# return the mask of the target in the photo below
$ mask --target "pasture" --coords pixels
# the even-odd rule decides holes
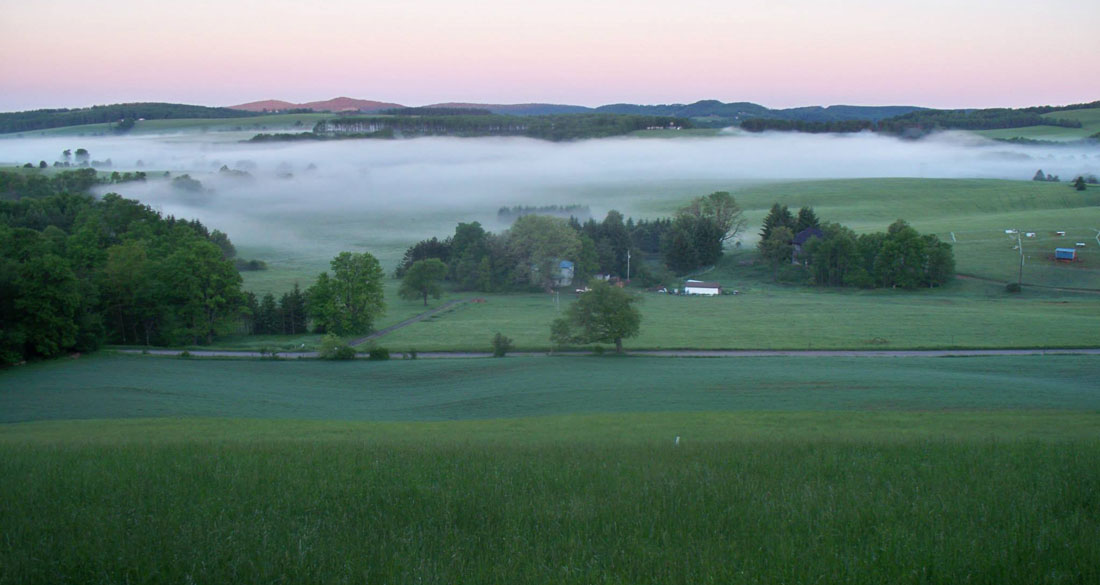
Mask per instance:
[[[1017,137],[1035,140],[1062,141],[1078,140],[1090,137],[1100,132],[1100,109],[1093,108],[1080,110],[1060,111],[1043,114],[1046,118],[1079,120],[1082,124],[1082,128],[1070,128],[1054,126],[1032,126],[1020,128],[1015,128],[977,131],[976,133],[990,138],[1012,138]]]
[[[1098,364],[1093,356],[906,359],[803,359],[546,358],[333,363],[310,361],[212,361],[104,356],[26,366],[0,374],[0,526],[0,583],[181,582],[594,583],[926,582],[1085,583],[1099,577],[1100,551],[1095,545],[1100,472]]]
[[[692,276],[716,281],[742,294],[704,299],[644,294],[642,335],[627,341],[627,348],[776,349],[860,349],[1096,346],[1100,315],[1100,221],[1100,190],[1075,191],[1066,185],[1025,181],[930,179],[851,179],[730,185],[749,222],[740,248],[729,248],[718,267]],[[843,223],[859,232],[882,231],[897,218],[904,218],[922,233],[933,233],[954,246],[958,273],[979,279],[954,283],[941,289],[910,291],[827,290],[771,283],[771,272],[759,265],[754,250],[759,222],[777,200],[793,208],[812,206],[822,220]],[[565,291],[557,299],[547,294],[489,294],[453,291],[430,303],[431,308],[452,299],[479,297],[488,302],[464,305],[386,336],[378,343],[393,350],[484,350],[497,331],[515,339],[519,349],[550,350],[549,325],[575,296]],[[304,287],[326,266],[328,257],[287,257],[269,262],[270,271],[244,273],[246,289],[284,291],[296,280]],[[666,184],[640,191],[630,204],[648,218],[668,214],[690,197]],[[379,254],[385,265],[392,265],[409,241],[379,222],[378,231],[367,229],[360,245]],[[380,329],[425,310],[419,302],[396,298],[397,281],[389,280],[386,286],[387,312],[376,324]],[[1023,295],[1006,295],[1002,284],[1017,279],[1021,261],[1015,238],[1005,234],[1006,228],[1036,235],[1024,239]],[[595,208],[623,203],[621,189],[576,193],[576,200],[591,200]],[[453,212],[425,214],[414,225],[436,224],[442,237],[462,218]],[[1053,249],[1083,241],[1079,263],[1053,262]],[[688,194],[718,189],[719,185],[693,185]],[[333,225],[319,220],[305,223],[331,231]],[[249,248],[243,255],[266,257]],[[408,225],[400,218],[388,222],[400,226]],[[226,347],[246,347],[231,340]]]
[[[964,358],[794,358],[514,357],[499,359],[393,360],[386,362],[326,362],[315,360],[206,360],[128,356],[103,356],[38,364],[13,369],[0,376],[0,422],[95,418],[186,417],[393,421],[487,419],[575,414],[706,411],[931,411],[1033,409],[1100,411],[1100,395],[1095,388],[1100,362],[1095,356],[1051,356]]]
[[[1037,233],[1038,238],[1025,241],[1025,251],[1033,257],[1025,269],[1025,284],[1100,289],[1100,189],[1093,187],[1081,193],[1064,184],[978,179],[920,179],[903,178],[737,183],[700,182],[643,186],[627,184],[611,188],[583,189],[546,194],[553,203],[585,201],[596,214],[616,207],[638,219],[667,216],[695,196],[718,190],[730,190],[746,213],[747,227],[741,238],[744,248],[754,248],[760,224],[773,202],[785,203],[793,210],[811,205],[822,220],[842,223],[859,232],[883,231],[895,220],[902,217],[922,233],[934,233],[950,243],[954,232],[957,269],[960,273],[1007,281],[1015,278],[1020,256],[1003,231],[1008,228]],[[346,244],[374,253],[390,271],[414,238],[451,235],[457,222],[479,220],[491,231],[503,230],[487,213],[496,211],[469,205],[458,208],[396,210],[385,215],[371,214],[296,213],[293,219],[296,239],[327,242],[351,238]],[[277,241],[268,246],[240,245],[241,255],[267,260],[270,270],[244,274],[246,287],[257,292],[288,290],[296,281],[304,285],[326,268],[331,256],[310,247],[297,251],[279,248]],[[1065,241],[1086,241],[1081,264],[1044,266],[1045,257]],[[1067,231],[1066,237],[1055,239],[1055,231]],[[271,222],[292,221],[271,215]],[[266,219],[269,212],[257,209]]]
[[[1018,296],[1004,294],[1002,285],[963,281],[946,290],[890,291],[830,291],[750,282],[736,295],[713,297],[690,297],[642,292],[640,336],[623,341],[627,349],[869,349],[1060,347],[1095,346],[1100,342],[1100,295],[1091,294],[1027,292]],[[562,292],[556,305],[553,295],[535,293],[519,295],[478,295],[485,303],[468,303],[386,335],[376,343],[392,350],[488,351],[491,338],[498,331],[514,339],[520,350],[550,350],[549,326],[576,296]],[[739,287],[738,281],[716,273],[727,288]]]
[[[332,115],[321,113],[300,113],[296,114],[275,114],[234,118],[190,118],[147,120],[136,121],[134,126],[127,134],[137,135],[150,134],[167,134],[183,132],[250,132],[245,139],[257,133],[268,132],[310,131],[316,122]],[[1,135],[0,138],[109,136],[114,135],[114,124],[100,123],[47,129]]]

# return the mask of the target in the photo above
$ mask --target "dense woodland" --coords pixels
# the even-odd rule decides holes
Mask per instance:
[[[87,184],[87,170],[65,171],[48,180],[49,192],[23,193],[0,201],[0,363],[9,364],[28,359],[94,349],[103,343],[162,345],[209,343],[214,336],[237,329],[242,299],[241,279],[231,260],[233,246],[225,234],[200,223],[164,216],[145,205],[111,193],[99,199],[67,187]],[[23,179],[3,171],[1,180],[10,185]]]
[[[930,234],[922,235],[901,219],[890,225],[887,231],[856,235],[854,231],[840,224],[820,222],[811,208],[801,208],[796,217],[786,206],[776,203],[765,218],[758,245],[761,255],[774,269],[776,278],[783,272],[796,281],[807,279],[816,286],[875,288],[899,288],[910,289],[941,286],[954,277],[955,263],[951,245]]]
[[[0,113],[0,133],[25,132],[77,125],[104,123],[115,123],[129,119],[131,127],[134,120],[206,118],[238,118],[261,115],[257,113],[231,109],[166,103],[130,103],[128,104],[102,105],[76,109],[46,109],[20,112]]]
[[[408,249],[395,273],[400,277],[417,261],[436,257],[448,266],[446,278],[461,290],[473,290],[486,292],[551,288],[558,261],[567,260],[574,263],[574,282],[583,282],[595,274],[635,279],[645,283],[657,283],[671,278],[669,271],[682,274],[716,263],[722,254],[724,242],[735,237],[744,226],[740,210],[730,193],[718,192],[695,200],[679,210],[675,217],[635,221],[612,209],[602,221],[529,214],[518,217],[510,229],[498,234],[487,232],[478,222],[460,223],[451,237],[422,240]]]
[[[856,132],[875,129],[875,124],[868,120],[850,120],[822,122],[778,119],[753,118],[742,121],[741,128],[749,132],[780,131],[793,131],[807,133],[843,133]]]

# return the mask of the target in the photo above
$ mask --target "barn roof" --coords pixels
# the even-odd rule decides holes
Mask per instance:
[[[798,245],[803,245],[810,239],[814,237],[824,238],[824,234],[818,227],[810,227],[801,231],[793,237],[792,243]]]

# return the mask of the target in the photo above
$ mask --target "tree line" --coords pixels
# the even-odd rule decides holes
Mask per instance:
[[[262,115],[259,113],[222,108],[166,103],[129,103],[127,104],[101,105],[76,109],[44,109],[20,112],[0,113],[0,133],[25,132],[77,125],[104,123],[116,123],[123,120],[133,121],[140,119],[237,118]]]
[[[459,223],[454,234],[443,239],[436,237],[420,241],[408,248],[394,275],[401,278],[416,262],[434,258],[446,266],[445,278],[460,290],[489,292],[552,288],[558,284],[562,260],[572,263],[572,281],[583,282],[595,274],[655,281],[665,278],[667,269],[680,274],[716,263],[722,254],[724,244],[738,235],[745,225],[741,210],[729,192],[717,192],[691,200],[674,217],[635,221],[615,210],[609,211],[601,222],[591,218],[583,222],[575,217],[565,219],[536,214],[521,215],[510,228],[498,234],[488,232],[477,222]]]
[[[312,138],[307,134],[280,134],[255,137],[257,141],[292,140],[347,136],[356,137],[373,137],[462,136],[466,137],[489,136],[521,136],[553,141],[558,141],[618,136],[655,126],[666,127],[670,125],[686,128],[692,127],[691,120],[667,116],[657,116],[597,113],[575,114],[553,114],[533,116],[519,116],[500,114],[472,114],[455,112],[444,115],[390,116],[359,116],[321,120],[314,126]]]
[[[871,119],[851,119],[826,121],[816,120],[782,119],[763,116],[748,118],[740,123],[741,128],[750,132],[777,131],[791,131],[813,133],[833,133],[856,132],[865,130],[900,135],[917,135],[943,129],[980,130],[1015,128],[1040,125],[1074,128],[1082,128],[1082,123],[1078,120],[1063,118],[1052,118],[1042,116],[1053,112],[1100,108],[1100,101],[1062,106],[1041,106],[1022,108],[998,108],[949,110],[919,109],[875,121]]]
[[[992,108],[973,110],[921,110],[880,121],[877,127],[880,132],[897,133],[914,130],[930,131],[940,129],[980,130],[1014,128],[1041,125],[1075,128],[1083,127],[1079,120],[1042,117],[1041,112],[1024,109]]]
[[[807,133],[849,133],[876,129],[875,123],[869,120],[806,121],[802,120],[754,118],[742,121],[741,126],[743,130],[756,133],[767,131],[791,131]]]

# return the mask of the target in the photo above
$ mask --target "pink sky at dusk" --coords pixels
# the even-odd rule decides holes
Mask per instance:
[[[1094,29],[1100,10],[1095,0],[969,2],[860,0],[798,1],[589,1],[519,2],[496,0],[468,3],[431,0],[399,2],[356,2],[334,0],[318,5],[298,0],[232,1],[41,0],[4,6],[0,20],[0,111],[140,101],[158,101],[226,105],[271,98],[305,102],[343,95],[414,105],[451,101],[499,103],[544,102],[580,104],[692,102],[701,99],[756,102],[771,107],[836,104],[983,107],[1074,103],[1100,99],[1100,37]]]

